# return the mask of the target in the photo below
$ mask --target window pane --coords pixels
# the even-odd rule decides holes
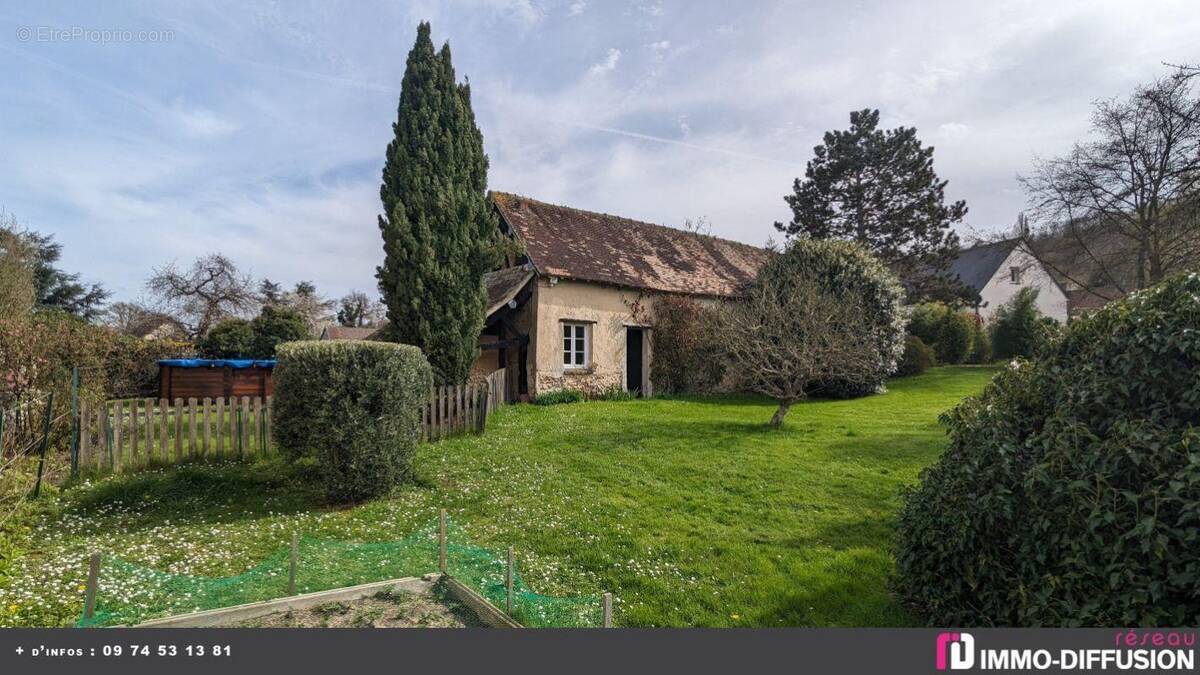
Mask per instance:
[[[563,365],[570,365],[572,360],[572,356],[570,351],[564,351],[563,356]]]
[[[581,338],[575,340],[575,351],[582,353],[585,351],[584,342],[585,341]]]
[[[564,324],[563,329],[563,334],[564,338],[570,338],[572,335],[572,326],[568,324]]]
[[[584,355],[582,350],[575,352],[575,365],[580,365],[580,366],[584,365]]]
[[[569,338],[564,338],[563,347],[565,351],[570,351],[571,347],[571,339]]]

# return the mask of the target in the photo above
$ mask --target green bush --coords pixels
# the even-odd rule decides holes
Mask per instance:
[[[971,340],[974,329],[974,317],[957,311],[941,302],[916,304],[912,309],[907,330],[909,334],[917,336],[934,349],[938,362],[944,364],[959,364],[965,360],[971,349]]]
[[[997,358],[1006,359],[1017,357],[1031,358],[1052,341],[1058,330],[1058,323],[1041,314],[1036,305],[1039,290],[1032,288],[1023,288],[1008,302],[1000,306],[992,317],[990,327],[993,349]]]
[[[334,501],[355,501],[380,495],[411,476],[411,462],[418,438],[421,405],[426,401],[433,382],[431,368],[419,348],[392,343],[359,341],[304,341],[281,344],[277,351],[278,363],[274,372],[274,440],[292,461],[307,457],[316,458],[327,495]]]
[[[534,404],[543,406],[583,402],[585,399],[585,395],[583,391],[574,389],[561,389],[547,392],[540,394],[533,399]]]
[[[918,337],[909,334],[905,340],[905,348],[896,376],[907,376],[920,374],[937,364],[934,350]]]
[[[615,386],[604,391],[598,396],[598,400],[609,401],[628,401],[637,399],[634,393],[619,386]]]
[[[767,266],[762,268],[780,277],[780,283],[786,283],[786,278],[796,269],[800,269],[805,277],[816,281],[821,287],[846,301],[865,306],[873,324],[869,332],[873,349],[874,375],[867,383],[827,380],[812,387],[812,394],[842,398],[850,398],[878,393],[883,390],[885,380],[895,373],[904,350],[905,310],[903,304],[903,290],[894,274],[878,259],[859,246],[837,241],[811,242],[802,246],[797,239],[781,255],[787,263]],[[764,281],[760,270],[760,282]]]
[[[990,335],[980,318],[972,313],[967,315],[971,322],[970,348],[965,360],[969,364],[987,364],[993,361],[993,352]]]
[[[253,358],[269,359],[275,357],[277,346],[283,343],[305,339],[308,334],[307,323],[300,313],[291,309],[268,305],[263,307],[259,315],[250,322],[250,327],[253,334],[251,345],[251,354]]]
[[[934,625],[1194,625],[1200,622],[1200,508],[1200,281],[1200,274],[1176,277],[1073,322],[1032,361],[1019,361],[996,377],[979,397],[970,398],[944,417],[951,435],[948,448],[937,463],[922,473],[920,485],[906,493],[897,526],[896,591],[905,602]]]
[[[109,398],[146,397],[158,397],[159,360],[191,357],[196,354],[196,347],[188,342],[165,339],[148,340],[126,335],[110,332],[110,339],[105,357],[106,392]]]
[[[224,319],[209,330],[207,335],[200,339],[197,345],[199,351],[205,358],[220,359],[252,358],[253,354],[254,332],[249,321],[238,318]]]
[[[726,370],[726,357],[715,327],[718,321],[715,309],[701,304],[693,298],[678,296],[662,296],[654,302],[653,357],[650,374],[655,391],[666,394],[697,393],[711,393],[721,382]]]

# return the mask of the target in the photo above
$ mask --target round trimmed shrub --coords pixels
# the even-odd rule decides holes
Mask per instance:
[[[842,398],[858,397],[883,392],[885,380],[896,372],[904,350],[906,313],[903,303],[904,292],[896,276],[880,261],[860,246],[850,242],[797,240],[782,254],[792,258],[787,264],[804,269],[809,278],[819,281],[822,287],[852,302],[864,304],[872,321],[870,341],[873,346],[874,376],[866,383],[828,380],[812,388],[812,394]]]
[[[936,357],[933,349],[917,336],[907,335],[905,341],[905,348],[896,375],[901,376],[909,376],[923,373],[936,364]]]
[[[917,336],[934,349],[938,362],[945,364],[959,364],[965,360],[971,349],[972,335],[974,331],[974,317],[957,311],[943,303],[933,302],[916,305],[912,309],[907,329],[909,334]]]
[[[431,366],[417,346],[371,341],[303,341],[283,343],[277,349],[277,363],[274,373],[274,440],[293,461],[307,456],[315,459],[328,497],[334,502],[357,501],[377,496],[411,477],[411,460],[417,444],[420,419],[420,405],[426,401],[433,383]]]
[[[1194,625],[1200,622],[1200,561],[1200,275],[1176,277],[1074,322],[1032,361],[1020,361],[998,375],[978,397],[970,398],[944,417],[951,434],[948,448],[937,463],[922,473],[920,485],[906,493],[898,521],[895,589],[902,600],[934,625]]]

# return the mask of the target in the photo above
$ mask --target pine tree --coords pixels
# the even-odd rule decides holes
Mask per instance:
[[[408,56],[400,94],[397,121],[393,124],[394,138],[388,145],[380,192],[383,208],[379,221],[386,256],[376,275],[387,312],[390,339],[422,347],[434,369],[436,379],[443,384],[464,382],[478,350],[478,337],[484,321],[485,295],[481,276],[497,264],[503,245],[497,221],[486,199],[488,161],[471,106],[469,84],[457,84],[448,43],[435,53],[428,22],[419,24],[416,41]]]
[[[793,220],[787,224],[776,223],[776,228],[791,237],[852,240],[864,245],[897,273],[915,298],[944,298],[949,295],[962,295],[966,289],[946,278],[946,270],[959,251],[959,242],[950,225],[961,221],[967,212],[966,202],[944,203],[946,181],[940,180],[933,168],[933,147],[923,147],[914,128],[878,129],[879,111],[867,109],[850,113],[851,129],[828,132],[807,166],[805,176],[794,181],[794,193],[784,198],[793,211]]]

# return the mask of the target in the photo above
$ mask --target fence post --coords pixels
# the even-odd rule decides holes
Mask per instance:
[[[291,547],[288,588],[288,596],[295,595],[296,591],[296,581],[298,561],[299,536],[298,532],[293,532]]]
[[[506,612],[511,618],[513,609],[514,548],[509,545],[507,555],[506,578]]]
[[[52,418],[54,392],[52,390],[48,396],[45,421],[43,427],[43,435],[41,443],[40,454],[36,484],[33,496],[36,498],[40,495],[40,488],[42,481],[45,458],[48,446],[48,439]]]
[[[612,628],[612,592],[607,592],[603,594],[603,628]]]
[[[439,519],[439,570],[441,574],[446,574],[447,570],[447,529],[446,510],[441,508]]]
[[[93,553],[90,558],[88,575],[86,587],[84,614],[84,618],[89,619],[93,618],[94,614],[98,584],[98,578],[100,569],[101,553]]]
[[[78,478],[79,468],[80,419],[78,390],[79,386],[79,371],[78,366],[73,366],[72,370],[71,399],[71,440],[70,444],[71,462],[71,480]]]

